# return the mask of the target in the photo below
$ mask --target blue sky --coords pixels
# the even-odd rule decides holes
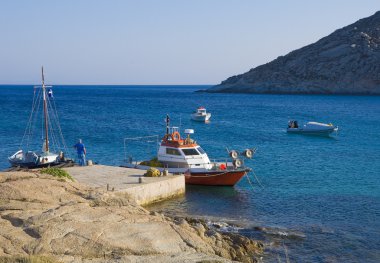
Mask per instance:
[[[295,0],[281,1],[269,0],[265,1],[241,0],[194,0],[190,1],[174,0],[97,1],[93,0],[0,0],[0,84],[32,84],[40,82],[40,67],[44,64],[47,82],[54,84],[216,84],[230,76],[248,71],[251,68],[270,61],[293,50],[314,42],[340,28],[373,14],[380,9],[380,0],[323,0],[315,1]]]

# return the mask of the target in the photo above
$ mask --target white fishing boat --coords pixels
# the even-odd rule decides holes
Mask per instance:
[[[33,168],[50,166],[59,164],[70,160],[65,158],[64,151],[67,152],[67,148],[65,144],[58,118],[56,107],[53,96],[52,86],[45,86],[43,67],[42,69],[42,86],[35,86],[32,107],[32,111],[30,115],[28,124],[25,130],[23,138],[21,142],[19,150],[8,158],[11,165],[17,167]],[[39,120],[41,120],[43,129],[41,134],[42,140],[42,149],[38,151],[30,150],[29,148],[37,147],[33,140],[35,128]],[[54,133],[58,131],[59,135]],[[40,117],[41,111],[43,116]]]
[[[196,111],[191,114],[191,119],[195,121],[204,122],[208,122],[211,117],[211,113],[208,113],[204,107],[199,107]]]
[[[317,122],[308,122],[302,126],[299,126],[298,122],[294,120],[292,120],[288,122],[288,126],[287,131],[289,133],[298,133],[302,134],[321,135],[329,135],[333,132],[334,132],[338,131],[338,127],[330,123],[330,124],[321,123]]]
[[[245,166],[243,159],[239,159],[239,155],[246,158],[253,158],[256,149],[246,149],[240,154],[236,151],[229,151],[230,158],[214,160],[210,159],[207,154],[196,141],[189,137],[194,133],[194,129],[185,129],[186,137],[181,137],[178,127],[169,127],[169,119],[168,115],[166,121],[167,122],[166,133],[160,142],[156,157],[151,160],[143,161],[134,161],[131,154],[123,167],[147,170],[153,167],[162,172],[167,171],[176,174],[185,174],[185,184],[219,186],[233,186],[245,175],[252,170]],[[149,136],[145,137],[124,138],[124,142],[125,156],[127,160],[127,141],[137,140],[145,138],[149,139],[156,138],[158,143],[158,136]]]

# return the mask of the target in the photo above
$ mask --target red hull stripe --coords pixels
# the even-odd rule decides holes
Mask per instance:
[[[220,172],[212,174],[208,173],[195,173],[197,174],[192,173],[191,175],[185,175],[185,180],[186,184],[201,185],[222,186],[232,186],[236,184],[247,172],[248,171],[243,170],[241,171],[229,171],[221,173]]]

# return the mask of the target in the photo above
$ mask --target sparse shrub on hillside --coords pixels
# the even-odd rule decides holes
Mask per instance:
[[[50,168],[44,168],[39,171],[43,174],[48,174],[61,179],[66,179],[66,178],[72,181],[74,181],[73,177],[68,174],[65,170],[58,168],[52,168],[48,167]]]

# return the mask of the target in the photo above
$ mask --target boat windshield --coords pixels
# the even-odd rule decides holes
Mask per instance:
[[[191,149],[182,149],[183,153],[187,156],[192,155],[199,155],[198,151],[194,148],[189,148]]]
[[[176,155],[180,156],[181,154],[177,149],[171,148],[166,148],[166,154],[172,155]]]
[[[197,149],[201,154],[205,154],[206,152],[200,147],[197,148]]]

